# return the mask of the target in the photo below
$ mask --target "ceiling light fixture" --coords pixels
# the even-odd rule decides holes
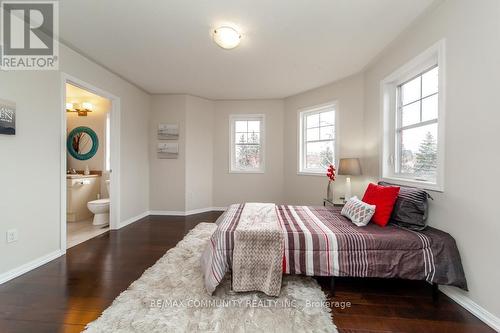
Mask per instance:
[[[213,32],[213,38],[216,43],[222,48],[227,49],[232,49],[238,46],[240,42],[241,38],[241,34],[235,29],[231,27],[227,26],[223,26],[216,28]]]

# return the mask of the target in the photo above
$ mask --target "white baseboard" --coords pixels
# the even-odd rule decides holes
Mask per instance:
[[[150,216],[151,215],[172,216],[186,216],[203,213],[213,211],[225,211],[226,209],[227,208],[219,207],[206,207],[208,208],[203,208],[185,211],[173,211],[153,210],[149,211]]]
[[[57,250],[11,270],[0,275],[0,284],[4,283],[43,265],[65,254],[65,251],[61,250]],[[209,208],[204,208],[187,211],[147,211],[119,223],[118,228],[119,229],[138,221],[150,215],[160,215],[181,216],[185,216],[208,212],[226,210],[222,207],[207,207]]]
[[[122,228],[141,219],[151,215],[170,216],[186,216],[203,213],[213,211],[224,211],[227,209],[223,207],[206,207],[208,208],[203,208],[186,211],[171,211],[155,210],[147,211],[134,217],[128,219],[119,223],[118,229]]]
[[[186,212],[184,211],[173,211],[155,210],[151,210],[150,212],[149,210],[149,215],[169,216],[186,216]]]
[[[498,332],[500,332],[500,319],[457,290],[456,288],[448,286],[440,286],[439,289],[446,295],[486,324]],[[57,250],[27,263],[2,274],[0,274],[0,284],[2,284],[41,266],[63,255],[65,251]],[[119,224],[119,228],[124,227],[141,219],[150,215],[186,216],[211,211],[222,211],[226,209],[222,207],[210,207],[208,208],[198,209],[187,211],[148,211],[123,221]]]
[[[150,211],[146,211],[134,217],[132,217],[126,220],[119,223],[118,229],[122,228],[141,219],[146,217],[150,215]]]
[[[24,274],[49,262],[65,254],[60,249],[55,251],[20,266],[4,273],[0,275],[0,285],[19,276]]]
[[[203,208],[191,210],[185,212],[185,216],[187,216],[197,214],[214,211],[222,211],[226,210],[225,208],[217,207],[206,207],[208,208]]]
[[[461,306],[470,312],[479,319],[496,331],[500,333],[500,319],[479,305],[469,298],[464,295],[454,287],[446,286],[439,286],[439,289],[446,295],[452,299]]]

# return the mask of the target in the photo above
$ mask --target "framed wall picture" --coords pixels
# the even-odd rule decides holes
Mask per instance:
[[[178,143],[165,143],[159,142],[157,148],[157,155],[159,159],[174,159],[178,158],[179,148]]]
[[[158,127],[158,139],[161,140],[177,140],[179,137],[179,125],[177,124],[159,124]]]
[[[0,134],[9,135],[15,135],[16,129],[16,124],[15,120],[16,114],[16,106],[14,102],[12,102],[0,99]]]

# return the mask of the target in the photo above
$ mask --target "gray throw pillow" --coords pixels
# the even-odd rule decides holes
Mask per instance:
[[[391,216],[390,222],[399,226],[413,230],[421,230],[425,229],[427,225],[428,209],[428,199],[432,198],[426,191],[417,188],[392,184],[380,181],[378,184],[382,186],[400,186],[400,191]]]

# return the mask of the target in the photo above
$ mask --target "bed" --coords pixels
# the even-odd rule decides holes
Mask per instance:
[[[312,276],[396,278],[415,280],[424,280],[435,285],[452,285],[467,291],[467,285],[459,253],[454,239],[447,233],[431,227],[419,232],[407,230],[393,225],[382,227],[370,223],[364,227],[358,227],[339,213],[342,209],[335,207],[323,207],[275,205],[275,212],[283,238],[282,273]],[[234,236],[246,204],[236,204],[229,207],[217,221],[218,228],[214,233],[202,257],[202,265],[207,292],[212,294],[227,272],[231,271],[233,262]]]

